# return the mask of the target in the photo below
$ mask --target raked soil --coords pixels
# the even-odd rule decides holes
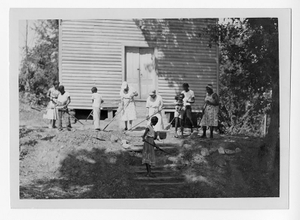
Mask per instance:
[[[198,198],[227,197],[271,197],[278,196],[278,181],[274,182],[271,186],[260,166],[261,161],[260,152],[261,139],[253,137],[220,135],[216,134],[214,139],[201,139],[197,133],[180,139],[173,138],[173,130],[169,131],[165,140],[156,143],[168,153],[156,150],[156,166],[152,168],[156,178],[145,177],[145,168],[141,163],[141,152],[142,148],[141,131],[124,133],[119,128],[118,122],[113,123],[106,131],[97,132],[92,129],[91,120],[80,120],[84,125],[77,122],[70,131],[64,129],[61,133],[56,129],[47,129],[47,121],[42,118],[43,112],[34,111],[25,104],[20,103],[19,145],[20,153],[19,159],[20,199],[56,199],[79,198]],[[122,141],[126,140],[131,147],[124,148]],[[101,121],[102,127],[109,121]]]

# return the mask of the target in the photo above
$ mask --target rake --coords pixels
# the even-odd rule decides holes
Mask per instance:
[[[147,120],[148,120],[155,115],[163,110],[165,108],[162,108],[162,109],[156,112],[150,116],[143,120],[137,124],[135,125],[126,132],[131,131],[132,131],[134,127],[135,128],[136,127]]]
[[[172,123],[175,119],[175,116],[171,121],[165,128],[165,130],[169,130],[171,128],[172,124]]]

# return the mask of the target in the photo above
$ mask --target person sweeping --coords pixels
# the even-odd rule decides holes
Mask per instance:
[[[154,127],[157,123],[158,122],[158,118],[155,116],[151,118],[151,123],[148,125],[147,126],[145,131],[142,137],[143,143],[144,141],[142,156],[142,164],[145,164],[146,166],[147,171],[146,176],[149,177],[154,177],[156,176],[152,173],[151,172],[151,166],[154,166],[155,164],[155,158],[154,147],[155,145],[154,140],[156,139],[157,135],[155,131],[154,132]]]
[[[157,94],[156,95],[156,90],[154,90],[149,93],[149,97],[147,99],[146,104],[147,112],[146,117],[151,117],[151,115],[155,116],[158,118],[158,122],[154,128],[155,131],[161,131],[164,129],[162,117],[162,113],[161,113],[163,106],[163,100],[161,96]],[[150,122],[149,123],[150,125]]]
[[[132,127],[132,121],[136,119],[137,117],[135,104],[134,99],[135,96],[138,96],[138,94],[136,90],[133,87],[129,86],[127,82],[126,81],[122,83],[120,94],[121,98],[121,103],[122,109],[121,120],[125,122],[125,126],[124,130],[127,131],[128,129],[128,120],[129,122],[129,129],[133,128]]]
[[[97,89],[98,88],[94,87],[91,89],[92,95],[92,101],[93,115],[93,119],[94,127],[96,131],[100,131],[100,120],[101,108],[101,104],[104,102],[101,95],[98,92],[97,94]]]
[[[63,84],[58,87],[58,90],[60,93],[57,99],[57,107],[56,107],[58,110],[58,130],[60,131],[64,130],[62,128],[62,124],[63,116],[66,116],[67,118],[67,130],[71,130],[71,128],[70,115],[68,110],[68,106],[71,102],[71,98],[69,92],[65,91]]]

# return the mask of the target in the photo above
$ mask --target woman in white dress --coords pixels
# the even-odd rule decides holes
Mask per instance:
[[[58,90],[58,86],[59,84],[56,80],[55,82],[54,80],[53,85],[49,90],[48,89],[47,96],[50,100],[47,107],[47,112],[45,116],[43,117],[50,120],[49,123],[49,128],[56,128],[55,124],[57,119],[58,119],[58,113],[56,107],[57,103],[57,99],[60,93]]]
[[[121,88],[120,94],[121,98],[121,110],[122,108],[121,116],[121,120],[125,122],[125,131],[128,130],[128,120],[129,122],[129,129],[133,128],[132,127],[132,121],[136,119],[137,117],[135,104],[134,99],[135,96],[138,96],[138,94],[134,88],[130,86],[129,86],[127,82],[123,82]]]
[[[154,128],[155,131],[160,131],[164,129],[161,110],[162,110],[163,105],[163,100],[161,96],[156,94],[156,90],[153,90],[153,91],[149,93],[149,97],[147,98],[146,107],[148,109],[147,114],[146,116],[148,117],[153,116],[151,117],[156,116],[158,119],[158,121]],[[148,125],[150,122],[149,120]],[[157,113],[157,114],[154,113],[158,112]]]

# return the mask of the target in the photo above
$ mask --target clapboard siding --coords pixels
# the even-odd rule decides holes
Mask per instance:
[[[60,31],[60,81],[70,93],[72,101],[70,107],[83,109],[91,108],[91,87],[96,86],[108,105],[111,103],[116,103],[120,99],[119,94],[125,68],[124,57],[124,46],[146,46],[154,49],[157,77],[157,88],[158,92],[163,98],[166,104],[173,103],[175,94],[182,90],[181,85],[185,82],[189,83],[191,89],[195,92],[196,98],[195,108],[202,105],[205,94],[205,85],[212,82],[216,88],[217,82],[217,50],[216,46],[208,47],[209,39],[201,31],[209,24],[216,24],[216,19],[197,19],[187,20],[183,19],[135,20],[122,20],[118,19],[110,20],[95,20],[61,20]]]

